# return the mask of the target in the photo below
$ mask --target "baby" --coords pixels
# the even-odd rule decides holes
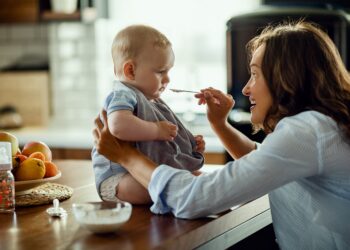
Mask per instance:
[[[107,112],[109,128],[112,135],[122,140],[134,142],[135,147],[149,157],[158,164],[166,164],[178,168],[184,166],[194,174],[198,174],[198,169],[202,167],[204,160],[203,154],[205,145],[203,137],[199,135],[194,137],[184,126],[172,111],[160,98],[161,93],[165,90],[170,80],[168,74],[174,63],[174,55],[170,41],[160,32],[152,27],[141,25],[133,25],[121,30],[114,39],[112,46],[112,55],[114,66],[114,72],[118,80],[114,84],[114,88],[105,101],[104,108]],[[97,189],[99,194],[103,200],[113,201],[122,200],[137,204],[146,204],[151,202],[148,191],[143,187],[119,164],[111,162],[97,153],[95,147],[92,152],[92,157]]]

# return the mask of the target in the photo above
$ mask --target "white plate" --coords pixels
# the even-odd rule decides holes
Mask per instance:
[[[40,179],[31,180],[23,181],[15,181],[15,191],[16,195],[20,195],[24,194],[29,193],[32,188],[39,186],[45,183],[53,181],[61,177],[61,172],[59,171],[60,172],[56,175],[52,177]]]

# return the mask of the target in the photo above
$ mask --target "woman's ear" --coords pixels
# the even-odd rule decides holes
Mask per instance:
[[[130,60],[126,62],[125,62],[123,66],[123,72],[125,77],[130,80],[134,80],[135,78],[135,67],[134,63]]]

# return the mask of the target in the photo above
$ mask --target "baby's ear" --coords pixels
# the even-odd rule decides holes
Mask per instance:
[[[128,62],[124,63],[123,68],[123,72],[125,77],[130,80],[134,80],[135,78],[135,69],[134,65],[132,61],[126,61]]]

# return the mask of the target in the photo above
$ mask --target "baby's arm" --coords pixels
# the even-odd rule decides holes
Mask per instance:
[[[118,199],[129,202],[132,204],[138,205],[143,204],[150,204],[152,200],[151,199],[147,189],[146,189],[138,182],[128,173],[123,176],[118,185],[117,191],[116,195]]]
[[[137,141],[160,140],[173,140],[177,134],[177,126],[167,121],[151,122],[143,120],[134,115],[131,111],[127,110],[119,110],[111,113],[108,117],[108,122],[110,131],[112,135],[122,140],[129,141]]]

